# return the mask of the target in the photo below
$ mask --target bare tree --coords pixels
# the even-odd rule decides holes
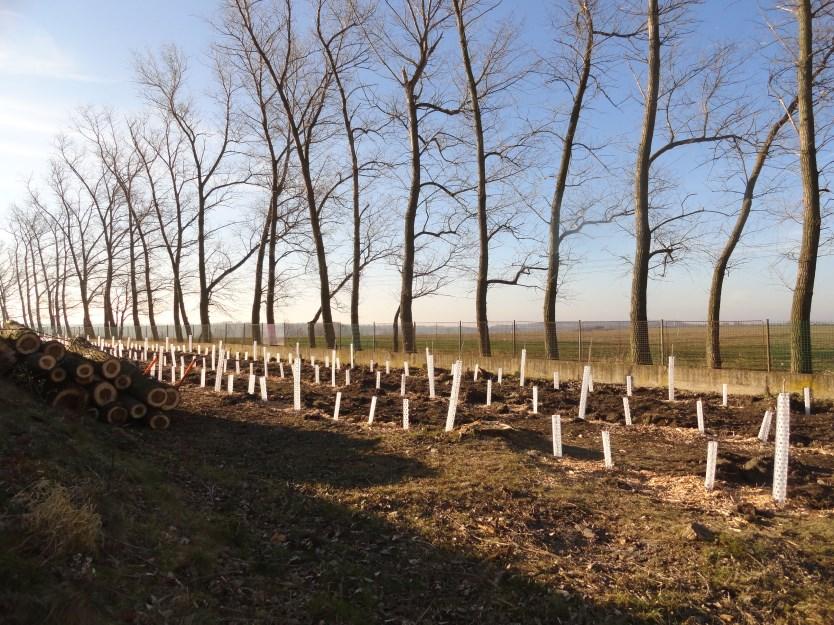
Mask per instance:
[[[417,351],[412,309],[416,275],[437,275],[449,263],[434,263],[434,258],[445,259],[449,256],[436,248],[459,235],[462,219],[454,213],[439,213],[432,207],[437,196],[450,197],[456,206],[464,189],[452,189],[430,173],[429,165],[434,157],[437,170],[457,165],[445,156],[459,142],[457,138],[432,125],[428,117],[438,113],[445,116],[461,114],[460,104],[449,104],[436,80],[438,47],[453,17],[446,2],[439,0],[404,0],[396,6],[387,1],[382,23],[367,26],[366,37],[378,61],[402,92],[402,102],[388,108],[388,115],[404,129],[408,140],[407,171],[407,197],[403,214],[403,235],[400,268],[401,281],[399,315],[403,336],[403,349],[407,352]],[[433,242],[433,253],[420,259],[420,250],[427,248],[420,240]]]
[[[319,147],[330,133],[326,106],[333,79],[332,72],[318,50],[301,39],[296,32],[291,0],[277,1],[269,4],[245,0],[228,0],[225,27],[230,36],[253,47],[263,62],[282,107],[289,129],[301,174],[319,277],[319,294],[321,313],[327,347],[335,347],[335,339],[330,298],[331,287],[322,224],[322,214],[329,200],[346,179],[338,175],[334,182],[321,184],[324,180],[317,180],[315,159],[324,156],[318,154]]]
[[[370,51],[367,39],[361,36],[361,32],[369,21],[372,8],[349,0],[316,0],[316,33],[331,73],[338,101],[350,163],[352,230],[352,260],[350,314],[352,337],[352,343],[357,351],[362,349],[359,327],[360,281],[362,270],[367,267],[373,254],[363,254],[363,223],[370,210],[370,204],[362,205],[361,196],[362,189],[361,176],[377,166],[373,159],[362,161],[359,155],[359,144],[363,136],[373,134],[375,130],[367,119],[363,120],[361,116],[363,100],[361,95],[366,86],[358,80],[358,75],[367,68]]]
[[[728,95],[732,65],[731,48],[723,45],[694,61],[681,61],[683,55],[676,45],[683,34],[690,0],[671,0],[660,6],[659,0],[647,0],[645,33],[628,39],[632,41],[645,40],[648,48],[646,82],[641,88],[643,99],[643,121],[634,174],[635,251],[632,270],[630,343],[633,361],[637,364],[652,364],[649,342],[647,308],[647,290],[653,259],[660,257],[657,266],[664,269],[686,249],[689,230],[679,233],[672,226],[699,213],[704,209],[689,209],[682,204],[680,211],[672,214],[657,211],[660,202],[651,200],[653,194],[650,184],[652,168],[661,156],[683,146],[734,140],[738,138],[734,128],[744,117],[743,109],[734,102],[737,96]],[[663,113],[665,136],[659,146],[655,144],[658,107]],[[665,62],[666,72],[661,77],[661,66]]]
[[[784,111],[780,117],[770,125],[763,139],[754,143],[753,163],[748,172],[745,166],[745,156],[742,142],[735,142],[745,180],[740,207],[733,227],[716,261],[712,276],[707,315],[708,330],[707,353],[707,363],[714,368],[721,368],[722,364],[720,345],[720,313],[723,284],[732,255],[740,241],[757,195],[757,184],[764,168],[776,145],[777,139],[785,126],[794,123],[794,116],[798,107],[798,97],[794,96],[789,102],[780,102]],[[834,45],[830,44],[821,49],[811,79],[816,83],[820,77],[828,68],[834,49]],[[821,85],[815,84],[815,88],[819,89]],[[827,92],[823,85],[822,91]]]
[[[213,292],[222,282],[246,263],[257,250],[257,246],[247,248],[234,260],[229,252],[223,253],[209,248],[210,234],[216,234],[221,227],[211,229],[207,222],[208,216],[212,210],[229,202],[231,190],[249,180],[249,174],[237,175],[231,162],[238,139],[237,129],[232,126],[234,87],[228,72],[218,60],[215,73],[219,96],[219,132],[215,133],[209,130],[210,125],[202,120],[193,101],[185,92],[187,62],[182,53],[170,45],[160,53],[159,58],[149,55],[137,60],[136,66],[139,82],[146,88],[145,95],[164,117],[170,118],[179,130],[185,143],[190,173],[187,177],[191,184],[196,205],[197,245],[197,267],[199,283],[199,302],[200,322],[203,327],[203,336],[210,337],[210,311]],[[212,259],[213,255],[219,258],[219,263]]]
[[[494,285],[515,286],[533,271],[543,269],[530,261],[529,255],[515,264],[510,275],[490,276],[490,247],[504,233],[517,240],[521,238],[522,211],[517,208],[523,205],[511,181],[523,175],[525,164],[524,155],[535,132],[520,119],[513,120],[513,93],[528,72],[513,44],[519,37],[512,22],[503,22],[485,42],[479,43],[479,35],[487,31],[486,18],[501,6],[499,2],[483,0],[453,0],[452,4],[465,79],[466,95],[463,111],[471,126],[472,140],[464,142],[474,147],[476,208],[473,215],[477,224],[478,266],[476,277],[475,304],[481,355],[491,356],[491,347],[487,309],[488,289]]]

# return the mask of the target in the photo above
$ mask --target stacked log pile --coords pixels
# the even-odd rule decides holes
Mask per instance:
[[[165,413],[179,404],[179,392],[176,388],[151,378],[129,361],[118,358],[96,347],[83,338],[75,338],[65,343],[59,340],[44,340],[33,330],[10,320],[0,330],[0,376],[9,376],[16,382],[31,389],[54,408],[75,413],[87,413],[113,425],[123,425],[130,422],[143,423],[154,429],[167,429],[171,419]]]

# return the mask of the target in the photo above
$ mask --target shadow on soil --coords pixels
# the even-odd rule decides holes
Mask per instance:
[[[47,453],[54,479],[71,484],[80,479],[90,484],[104,523],[104,536],[93,573],[70,572],[70,559],[33,567],[37,555],[22,550],[15,559],[28,563],[23,572],[7,569],[0,576],[0,621],[7,624],[52,623],[112,623],[193,625],[431,623],[543,624],[558,623],[645,623],[616,609],[556,592],[497,559],[487,561],[456,547],[430,544],[399,517],[395,486],[408,480],[431,480],[434,471],[415,459],[380,452],[374,439],[350,436],[319,422],[299,427],[179,414],[168,432],[111,429],[92,423],[68,431],[60,439],[46,440],[55,431],[39,430],[39,424],[24,423],[28,443],[10,438],[0,448],[5,459],[15,455],[20,469],[15,478],[25,480],[25,467],[40,462],[38,457],[20,459],[21,454]],[[517,448],[549,450],[549,440],[532,432],[515,431],[507,439]],[[340,504],[340,495],[350,489],[367,489],[371,512],[361,503]],[[27,484],[11,480],[0,484],[2,500]],[[705,615],[688,610],[666,615],[674,622]],[[424,518],[431,524],[433,509],[425,509]],[[32,437],[45,439],[32,447]]]

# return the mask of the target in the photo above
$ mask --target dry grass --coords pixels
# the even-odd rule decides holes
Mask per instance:
[[[13,501],[25,509],[21,517],[23,525],[41,553],[47,559],[75,552],[94,552],[101,533],[102,522],[100,516],[90,502],[75,503],[66,487],[46,479],[41,479],[16,495]]]

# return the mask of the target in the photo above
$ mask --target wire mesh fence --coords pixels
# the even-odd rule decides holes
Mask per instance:
[[[792,324],[764,321],[723,321],[716,327],[702,321],[681,321],[653,320],[640,327],[636,337],[636,344],[648,354],[652,363],[660,364],[673,355],[678,366],[719,366],[725,368],[757,370],[789,370],[791,365],[791,348]],[[496,357],[514,357],[526,348],[528,358],[548,358],[570,361],[588,361],[633,362],[632,329],[629,321],[561,321],[550,327],[550,333],[543,322],[504,321],[488,323],[490,354]],[[260,345],[300,347],[328,347],[328,332],[322,323],[288,322],[255,325],[242,322],[221,322],[207,326],[193,325],[189,327],[169,325],[111,328],[94,325],[92,335],[109,338],[187,341],[189,334],[195,342],[223,341],[227,344],[246,346],[257,340]],[[470,322],[438,322],[415,322],[412,352],[423,352],[426,347],[437,353],[449,353],[470,357],[483,353],[477,324]],[[381,323],[360,324],[355,328],[345,322],[331,325],[333,347],[346,350],[352,342],[357,350],[380,352],[398,352],[407,349],[402,327]],[[813,371],[834,373],[834,322],[817,322],[810,325],[810,349]],[[90,334],[89,329],[78,326],[56,333],[74,336]],[[707,345],[714,338],[713,349]]]

